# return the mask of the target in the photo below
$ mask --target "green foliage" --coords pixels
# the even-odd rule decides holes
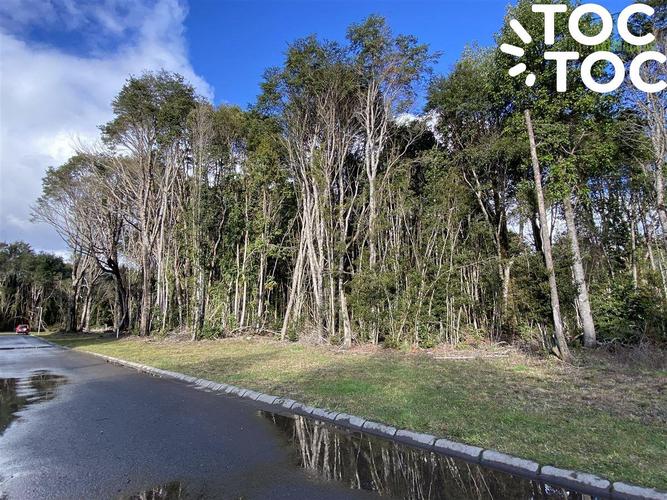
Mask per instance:
[[[349,51],[353,64],[362,76],[362,86],[374,82],[381,84],[385,93],[395,96],[394,112],[398,113],[408,111],[416,92],[416,86],[430,74],[430,65],[438,58],[438,54],[431,53],[427,45],[419,43],[416,37],[409,35],[394,35],[385,18],[378,15],[372,15],[360,23],[351,25],[348,29],[347,38],[350,43]]]
[[[154,139],[158,144],[167,144],[183,134],[188,114],[194,105],[194,90],[192,86],[186,83],[181,75],[161,71],[153,73],[148,72],[140,77],[130,77],[121,91],[111,104],[115,117],[112,121],[101,127],[105,139],[112,143],[119,141],[128,129],[139,128],[154,130],[155,137],[147,136],[148,140]]]
[[[667,295],[664,229],[659,223],[654,138],[628,87],[606,96],[586,90],[578,76],[581,60],[570,66],[567,94],[556,92],[556,62],[543,60],[544,50],[579,51],[582,59],[599,47],[581,47],[570,37],[565,14],[556,16],[557,44],[547,48],[543,39],[543,15],[531,12],[532,1],[521,0],[508,8],[507,19],[517,18],[534,37],[522,60],[538,78],[532,89],[506,73],[518,61],[495,48],[468,47],[450,73],[430,81],[425,114],[414,120],[399,113],[410,111],[437,55],[413,36],[395,34],[384,18],[374,15],[349,27],[345,41],[333,42],[310,36],[291,43],[281,66],[267,71],[257,103],[249,109],[205,103],[181,76],[161,71],[130,78],[112,104],[114,119],[101,128],[108,148],[102,156],[79,155],[47,173],[36,213],[81,216],[94,244],[78,252],[91,253],[107,272],[112,267],[96,246],[95,224],[115,223],[114,254],[126,263],[127,299],[133,312],[142,310],[141,265],[148,269],[154,331],[192,330],[195,338],[235,335],[251,331],[282,335],[293,341],[313,333],[329,342],[380,342],[395,349],[504,340],[536,345],[549,343],[551,310],[523,109],[531,109],[546,198],[563,319],[570,339],[578,336],[577,306],[570,241],[564,231],[561,203],[572,200],[582,262],[601,339],[664,341],[664,312]],[[110,218],[109,205],[118,171],[127,185],[144,178],[146,189],[128,189]],[[24,280],[41,286],[56,279],[38,264]],[[496,43],[521,44],[507,24],[496,37]],[[583,19],[585,32],[598,29],[594,18]],[[597,65],[594,76],[604,78],[608,69]],[[136,254],[150,245],[145,263]],[[127,165],[150,165],[140,173]]]
[[[652,287],[643,286],[636,289],[632,284],[631,277],[625,274],[606,284],[604,289],[599,289],[594,292],[592,304],[597,324],[599,337],[604,342],[617,342],[633,344],[646,339],[664,343],[667,339],[667,311]]]
[[[35,253],[27,243],[22,242],[8,243],[0,242],[0,330],[14,330],[16,324],[27,323],[37,330],[39,314],[38,308],[42,307],[42,319],[45,325],[55,325],[61,321],[66,294],[65,288],[72,269],[59,257],[45,253]]]

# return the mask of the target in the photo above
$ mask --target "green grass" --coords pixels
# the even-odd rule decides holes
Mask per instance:
[[[667,490],[667,377],[664,370],[652,370],[611,363],[594,357],[580,358],[575,366],[564,365],[551,360],[537,360],[516,353],[506,358],[462,360],[438,360],[423,354],[407,354],[380,350],[344,352],[329,348],[282,343],[260,339],[233,339],[192,343],[163,340],[130,338],[121,340],[93,337],[60,337],[53,335],[48,339],[82,351],[95,352],[299,400],[309,404],[354,414],[404,428],[427,432],[487,448],[491,448],[549,464],[596,473],[615,481],[619,480]]]

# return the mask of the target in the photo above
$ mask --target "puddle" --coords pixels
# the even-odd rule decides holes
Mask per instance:
[[[189,498],[186,494],[184,487],[180,481],[173,481],[166,484],[143,491],[123,498],[129,500],[179,500]]]
[[[594,497],[489,469],[460,460],[412,448],[387,440],[348,430],[300,416],[287,416],[261,411],[260,415],[271,421],[285,436],[292,449],[295,464],[323,479],[345,483],[349,488],[373,491],[383,496],[419,500],[447,499],[452,500],[485,499],[535,499],[590,500]]]
[[[34,371],[29,377],[21,378],[0,378],[0,435],[4,432],[13,420],[17,418],[17,413],[27,406],[51,400],[56,396],[56,391],[58,386],[66,383],[66,377],[45,371]]]

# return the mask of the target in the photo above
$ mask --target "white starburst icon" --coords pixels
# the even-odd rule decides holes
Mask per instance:
[[[525,45],[532,43],[532,37],[518,20],[514,19],[510,21],[510,26],[512,29]],[[525,56],[525,51],[523,48],[505,43],[501,45],[500,50],[504,53],[519,58]],[[527,71],[527,66],[523,63],[519,63],[512,67],[508,72],[511,77],[515,77]],[[533,87],[536,81],[536,75],[533,73],[529,73],[526,78],[525,82],[528,87]]]

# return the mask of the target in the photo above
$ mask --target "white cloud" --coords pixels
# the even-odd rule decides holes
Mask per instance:
[[[160,0],[143,0],[139,1],[127,0],[4,0],[0,5],[0,22],[7,31],[22,33],[35,29],[78,31],[85,30],[94,36],[84,42],[93,44],[108,40],[113,35],[127,35],[141,26]],[[105,39],[101,40],[103,34]]]
[[[0,240],[9,241],[23,239],[38,249],[51,250],[63,249],[64,245],[53,231],[43,225],[30,223],[30,206],[40,194],[42,177],[47,167],[62,164],[73,153],[75,144],[96,141],[99,135],[97,127],[111,119],[110,103],[128,76],[141,74],[145,70],[163,69],[180,73],[193,84],[200,94],[212,98],[213,90],[193,69],[188,59],[183,23],[187,12],[186,7],[177,0],[125,3],[126,9],[119,9],[119,0],[108,0],[104,3],[80,7],[68,1],[48,1],[26,2],[14,12],[15,26],[23,28],[36,19],[32,16],[30,4],[34,3],[35,12],[60,12],[59,19],[67,15],[70,26],[95,25],[99,27],[99,37],[109,37],[124,32],[130,24],[134,34],[116,46],[112,52],[89,55],[75,55],[58,48],[32,43],[22,38],[21,32],[0,31]],[[0,12],[7,20],[6,8],[12,4],[10,0]]]

